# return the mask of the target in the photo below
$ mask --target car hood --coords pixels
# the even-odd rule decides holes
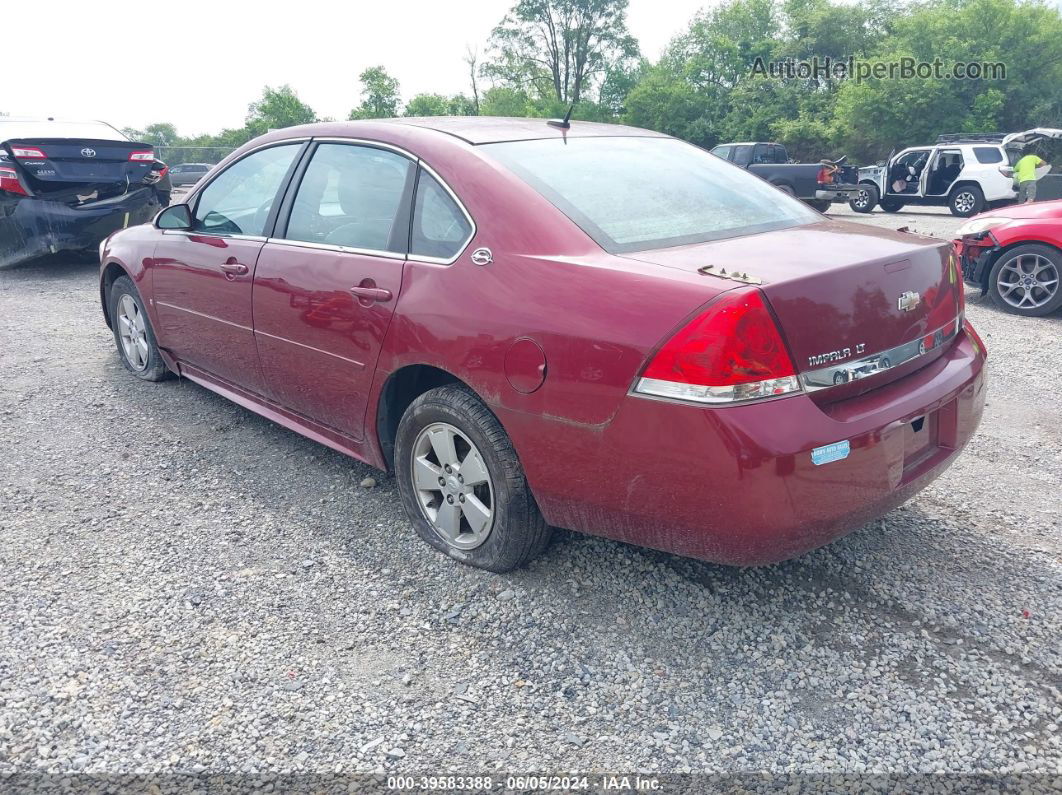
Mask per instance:
[[[1008,206],[982,213],[978,217],[1004,218],[1018,220],[1031,220],[1062,219],[1062,200],[1049,201]]]

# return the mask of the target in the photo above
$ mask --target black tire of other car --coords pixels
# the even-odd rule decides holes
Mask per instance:
[[[878,202],[878,191],[875,185],[867,183],[859,183],[857,191],[855,195],[849,202],[849,206],[853,211],[861,213],[870,213]]]
[[[434,548],[465,564],[498,573],[503,573],[522,566],[542,552],[549,542],[551,531],[541,514],[528,485],[520,462],[509,438],[492,412],[476,395],[463,385],[451,384],[430,390],[413,401],[400,420],[396,436],[394,469],[403,508],[420,537]],[[419,498],[413,475],[416,442],[424,430],[434,424],[444,424],[456,429],[475,446],[489,475],[492,488],[491,526],[485,541],[471,549],[458,548],[441,535],[426,515]]]
[[[879,205],[884,212],[889,213],[895,213],[901,210],[905,206],[904,202],[891,198],[883,198],[879,203]]]
[[[806,203],[813,209],[821,213],[825,213],[830,208],[831,202],[826,200],[807,200]]]
[[[796,196],[795,190],[790,186],[786,184],[781,184],[771,183],[780,190],[792,198]]]
[[[114,338],[119,357],[124,367],[135,376],[143,380],[155,382],[163,380],[171,375],[159,352],[153,329],[141,298],[132,281],[128,276],[121,276],[115,280],[110,289],[108,297],[108,311]],[[132,361],[123,343],[121,328],[122,323],[119,319],[120,307],[124,297],[128,297],[135,306],[139,317],[143,325],[143,341],[146,347],[142,362]]]
[[[1048,315],[1062,308],[1062,252],[1051,246],[1040,244],[1024,244],[1005,251],[999,256],[990,271],[988,285],[990,297],[997,306],[1010,313],[1027,317],[1038,317]],[[1019,285],[1019,272],[1047,285],[1041,287],[1033,286],[1031,293],[1038,306],[1023,307],[1010,302],[1016,300],[1020,303],[1021,297],[1012,294],[1021,288],[1022,296],[1026,293]],[[1036,278],[1039,274],[1033,272],[1038,265],[1042,268],[1038,273],[1046,273],[1046,278]],[[1005,292],[1011,300],[1004,297]]]
[[[984,208],[985,202],[982,190],[977,185],[962,185],[953,189],[948,199],[948,205],[952,214],[959,217],[968,217],[978,214]]]

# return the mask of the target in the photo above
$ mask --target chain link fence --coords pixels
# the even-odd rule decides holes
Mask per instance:
[[[157,157],[168,165],[171,166],[183,163],[198,163],[215,164],[234,150],[230,147],[202,146],[176,146],[154,145],[154,149]]]

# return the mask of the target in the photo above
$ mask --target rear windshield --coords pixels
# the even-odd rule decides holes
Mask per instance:
[[[519,141],[485,145],[481,147],[537,190],[608,252],[623,253],[716,240],[801,225],[821,220],[820,216],[762,180],[694,146],[675,139],[643,137],[600,137]]]
[[[57,139],[61,138],[124,141],[130,140],[112,126],[102,122],[33,121],[15,120],[0,120],[0,143],[9,140],[42,139]]]

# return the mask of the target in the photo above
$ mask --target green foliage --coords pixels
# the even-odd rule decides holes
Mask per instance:
[[[794,157],[811,160],[848,153],[853,162],[871,162],[900,147],[930,142],[942,132],[1014,131],[1036,126],[1062,126],[1062,13],[1040,0],[727,0],[696,15],[655,64],[637,57],[638,46],[626,28],[627,0],[518,0],[492,34],[488,62],[480,69],[474,48],[466,58],[473,95],[418,94],[402,110],[406,116],[473,115],[558,118],[574,103],[573,119],[624,122],[669,133],[706,147],[733,140],[775,140],[785,143]],[[286,86],[264,89],[261,98],[250,105],[246,125],[216,134],[182,139],[171,124],[161,123],[127,133],[187,160],[212,160],[268,129],[313,121],[315,114]],[[889,64],[906,57],[931,63],[938,59],[946,71],[956,62],[1003,62],[1006,66],[1006,79],[867,78],[838,80],[812,75],[785,80],[754,73],[754,65],[784,59],[808,60],[815,57]],[[380,65],[361,72],[362,99],[349,118],[396,117],[401,106],[398,81]],[[492,83],[484,92],[476,78],[487,77]]]
[[[638,54],[637,42],[629,33],[626,22],[627,0],[519,0],[492,33],[490,59],[484,66],[483,73],[499,85],[523,92],[537,99],[551,98],[566,106],[586,99],[594,85],[613,69],[622,68]]]
[[[390,118],[398,116],[398,109],[401,102],[399,81],[390,75],[383,66],[375,66],[364,70],[359,76],[362,88],[360,105],[352,110],[348,118],[352,120],[359,119]]]
[[[262,134],[271,129],[278,129],[316,121],[316,115],[313,110],[299,99],[296,93],[290,86],[286,84],[276,89],[266,86],[263,90],[261,98],[248,106],[246,129],[251,133],[251,137]]]

